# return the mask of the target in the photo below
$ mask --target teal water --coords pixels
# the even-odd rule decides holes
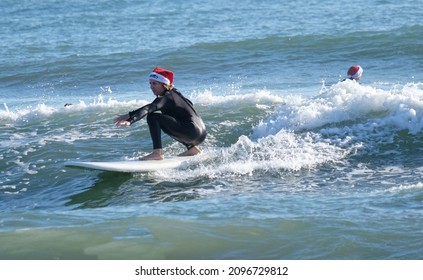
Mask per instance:
[[[423,255],[423,167],[422,147],[423,141],[423,41],[422,6],[412,1],[336,1],[295,1],[291,3],[271,3],[267,1],[244,1],[242,5],[224,1],[153,1],[11,1],[0,2],[0,57],[0,259],[422,259]],[[151,142],[146,124],[142,121],[129,128],[113,127],[114,116],[140,107],[153,99],[146,76],[156,64],[175,71],[175,85],[195,103],[207,126],[208,137],[203,145],[204,154],[192,164],[175,170],[160,170],[144,174],[122,174],[64,167],[67,160],[113,160],[132,159],[151,151]],[[341,82],[351,64],[359,64],[365,69],[361,83]],[[170,156],[182,152],[183,146],[164,136],[165,153]]]

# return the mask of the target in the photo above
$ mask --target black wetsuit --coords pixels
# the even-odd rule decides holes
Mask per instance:
[[[172,90],[166,91],[164,95],[156,98],[153,102],[129,113],[129,118],[128,120],[131,124],[147,116],[147,122],[149,126],[150,133],[153,143],[153,149],[162,149],[161,130],[162,130],[176,140],[184,145],[189,149],[194,146],[198,145],[204,141],[206,137],[206,129],[203,121],[193,107],[192,102],[181,94],[177,89],[173,88]]]

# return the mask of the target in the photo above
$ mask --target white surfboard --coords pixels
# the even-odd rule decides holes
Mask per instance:
[[[138,160],[114,161],[102,162],[94,162],[74,161],[70,161],[65,163],[66,166],[74,167],[78,167],[92,169],[107,171],[126,172],[144,172],[155,171],[165,169],[172,169],[177,168],[189,160],[189,157],[173,157],[171,158],[166,158],[163,160],[148,160],[144,161]]]

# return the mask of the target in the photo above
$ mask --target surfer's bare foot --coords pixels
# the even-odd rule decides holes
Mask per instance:
[[[138,160],[163,160],[164,158],[164,154],[162,149],[154,149],[152,153],[146,156],[138,158],[140,159]]]
[[[201,149],[197,146],[194,146],[192,147],[188,150],[178,155],[179,156],[193,156],[198,154],[201,153]]]

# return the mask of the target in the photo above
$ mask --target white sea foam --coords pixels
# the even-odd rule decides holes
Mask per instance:
[[[420,183],[412,184],[402,184],[402,185],[390,188],[388,191],[392,192],[407,191],[422,190],[423,188],[423,182],[418,182]]]
[[[0,110],[0,121],[3,123],[8,123],[18,121],[28,122],[29,123],[33,121],[36,122],[43,119],[58,115],[80,112],[92,112],[100,110],[115,108],[119,108],[140,107],[148,102],[144,100],[119,101],[113,98],[109,98],[105,101],[102,93],[89,102],[83,100],[79,100],[78,103],[63,103],[61,99],[59,104],[53,104],[48,105],[44,103],[40,103],[33,105],[29,105],[25,108],[17,107],[16,109],[12,107],[8,108],[7,104],[4,104],[5,108],[4,110]]]
[[[314,139],[313,132],[304,137],[289,131],[281,131],[276,135],[272,135],[254,141],[246,136],[241,136],[236,143],[226,148],[213,148],[205,149],[205,155],[200,157],[198,163],[188,167],[186,170],[176,170],[163,172],[159,171],[160,176],[176,178],[194,178],[197,176],[207,176],[211,178],[218,178],[222,176],[252,176],[253,172],[294,171],[305,169],[312,168],[325,163],[332,163],[342,161],[350,151],[338,147],[329,143]],[[195,168],[195,172],[192,172],[191,168]]]
[[[77,112],[91,112],[108,109],[122,109],[123,111],[132,110],[140,107],[152,101],[153,100],[136,99],[132,99],[128,101],[121,101],[111,97],[105,99],[102,93],[90,101],[82,100],[72,103],[65,103],[63,98],[59,100],[54,104],[39,103],[34,105],[29,105],[24,108],[19,107],[15,108],[4,105],[4,110],[0,109],[0,121],[3,123],[8,123],[16,121],[20,121],[31,122],[32,120],[37,121],[41,118],[47,118],[52,116]],[[207,91],[201,92],[194,92],[186,94],[191,100],[199,106],[237,106],[240,104],[251,104],[257,108],[266,109],[268,104],[276,103],[285,103],[285,98],[273,95],[269,91],[261,90],[254,92],[243,94],[235,94],[222,96],[218,95],[214,95],[211,91]]]
[[[280,106],[278,110],[260,123],[255,129],[253,137],[258,138],[271,134],[275,134],[284,129],[299,131],[306,129],[314,129],[330,125],[334,125],[346,122],[355,122],[358,120],[365,120],[359,124],[373,130],[375,126],[382,128],[387,126],[397,130],[407,129],[411,133],[416,133],[422,130],[423,126],[423,93],[422,84],[408,84],[400,88],[395,88],[391,90],[383,90],[368,86],[359,84],[350,80],[333,85],[329,88],[324,90],[321,94],[314,98],[307,98],[299,96],[286,97],[286,105]]]
[[[260,102],[267,103],[284,103],[286,98],[274,95],[270,92],[265,90],[260,90],[250,93],[236,94],[214,95],[212,91],[208,90],[202,92],[192,92],[190,98],[194,101],[203,105],[219,105],[232,106],[235,104],[246,103],[250,103],[257,104],[257,106],[263,106]]]

